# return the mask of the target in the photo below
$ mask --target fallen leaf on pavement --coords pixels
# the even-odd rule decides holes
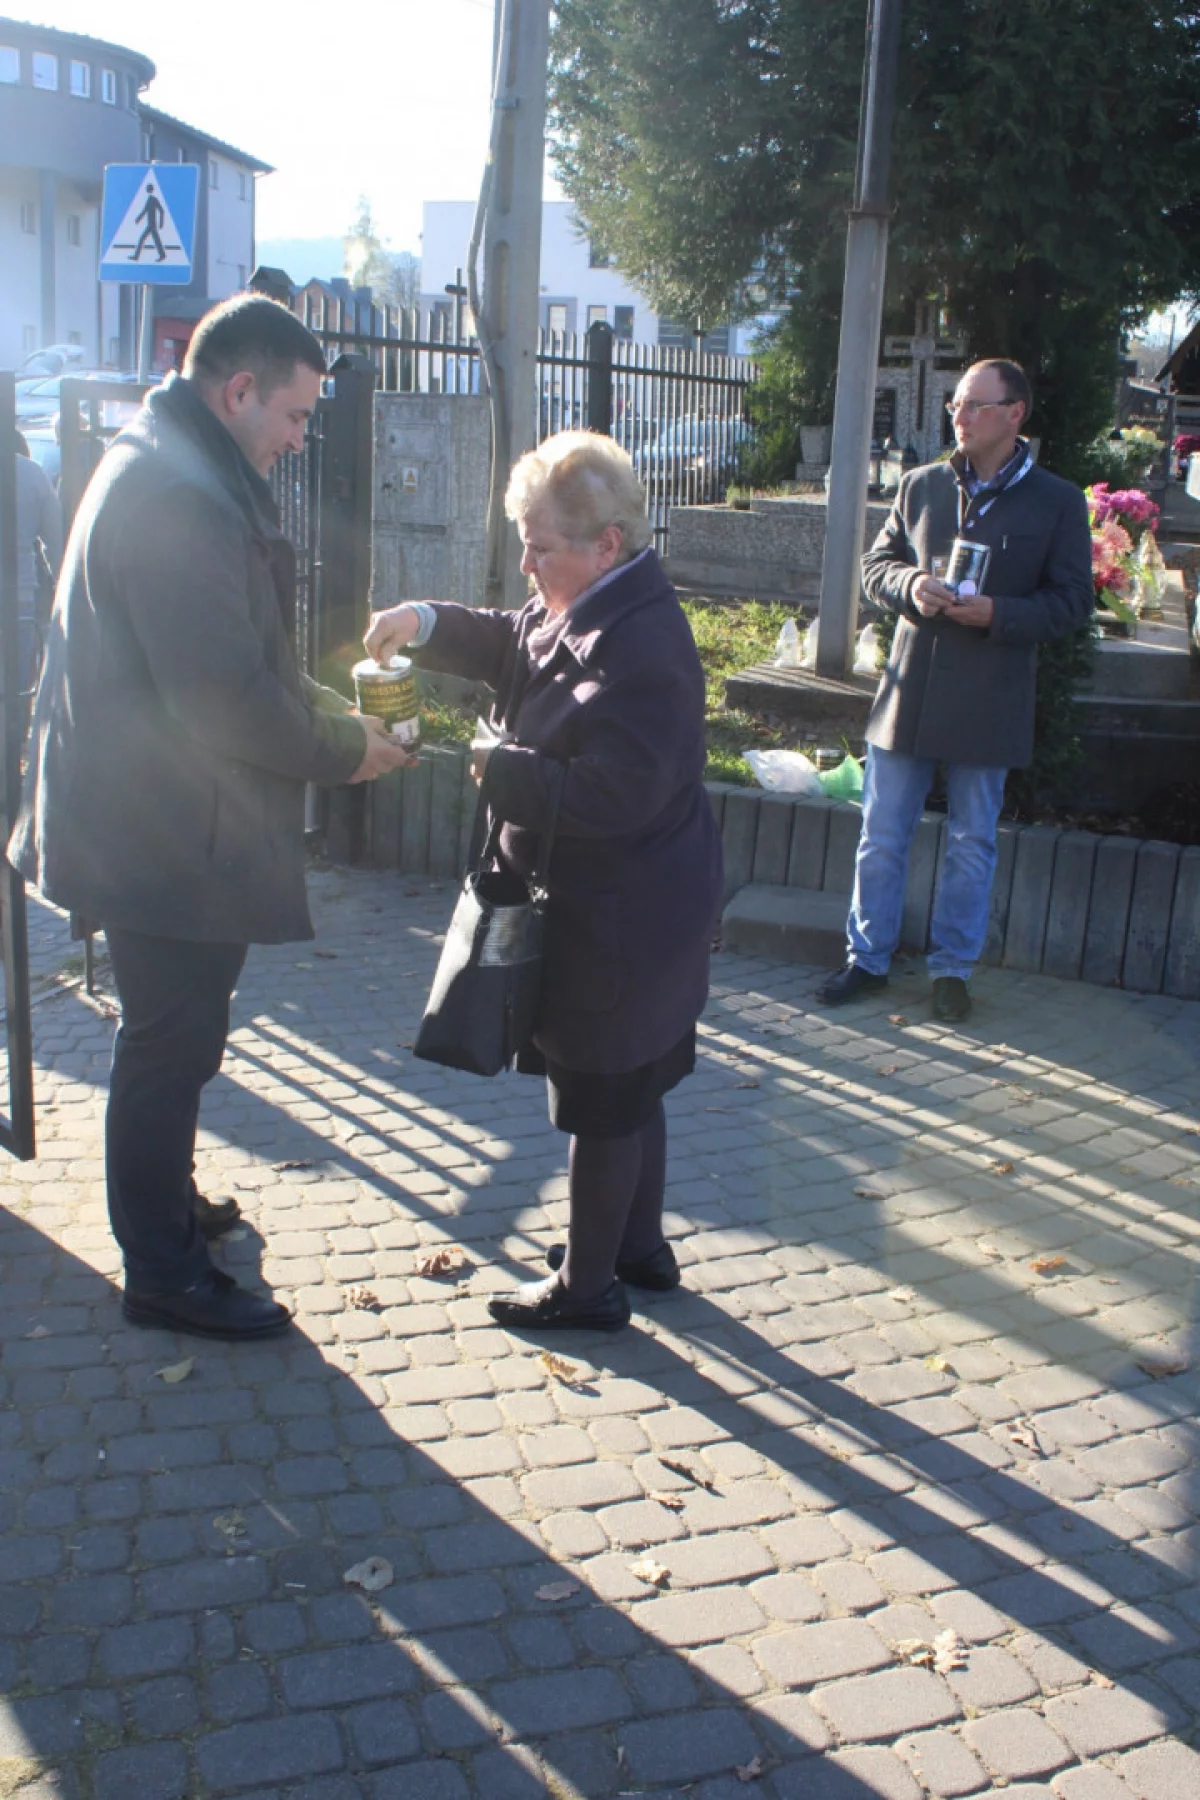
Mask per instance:
[[[195,1365],[195,1358],[189,1357],[178,1363],[166,1366],[156,1371],[156,1375],[168,1384],[177,1384],[188,1378],[192,1372]]]
[[[658,1459],[663,1466],[672,1472],[683,1477],[693,1484],[711,1492],[716,1492],[715,1481],[701,1470],[682,1462],[659,1455]]]
[[[977,1246],[981,1254],[991,1259],[1001,1259],[1003,1254],[998,1248],[989,1242],[980,1241]]]
[[[235,1509],[229,1513],[215,1516],[212,1522],[215,1529],[230,1542],[239,1541],[247,1536],[245,1522],[239,1510]]]
[[[1006,1175],[1014,1172],[1014,1165],[1011,1161],[1001,1160],[994,1160],[988,1163],[989,1170],[994,1173],[1000,1175]]]
[[[570,1581],[563,1581],[547,1584],[535,1590],[535,1598],[541,1600],[549,1602],[556,1602],[564,1600],[572,1596],[580,1591],[577,1583]]]
[[[1043,1275],[1053,1273],[1066,1265],[1066,1258],[1062,1255],[1045,1255],[1036,1258],[1028,1265],[1033,1272]]]
[[[894,1075],[898,1072],[899,1064],[889,1064],[879,1068],[876,1072],[880,1077],[889,1077]]]
[[[1035,1429],[1029,1421],[1025,1419],[1010,1422],[1007,1427],[1009,1435],[1016,1444],[1027,1449],[1032,1453],[1039,1456],[1043,1454]]]
[[[383,1311],[382,1303],[371,1289],[356,1283],[346,1290],[346,1302],[353,1309],[376,1313]]]
[[[939,1355],[931,1355],[924,1358],[925,1366],[935,1372],[942,1373],[950,1370],[951,1366],[946,1357]]]
[[[855,1187],[853,1191],[855,1197],[877,1200],[881,1200],[885,1198],[882,1192],[873,1188],[865,1187]]]
[[[628,1565],[630,1572],[639,1580],[655,1587],[669,1586],[669,1570],[649,1556],[645,1556],[638,1562]]]
[[[1165,1353],[1159,1354],[1149,1353],[1136,1359],[1136,1367],[1156,1380],[1186,1371],[1190,1367],[1187,1357]]]
[[[735,1765],[735,1773],[740,1783],[749,1783],[757,1780],[764,1773],[764,1765],[760,1756],[756,1755],[747,1765]]]
[[[897,1655],[909,1664],[919,1667],[932,1667],[935,1653],[932,1646],[920,1638],[898,1640],[894,1646]]]
[[[913,1288],[901,1286],[889,1291],[886,1297],[897,1302],[907,1303],[914,1300],[915,1294]]]
[[[934,1658],[933,1665],[936,1672],[944,1674],[967,1666],[968,1656],[968,1647],[953,1629],[947,1628],[937,1634],[933,1641]]]
[[[39,1339],[44,1338],[50,1335],[49,1330],[44,1325],[38,1324],[25,1334],[28,1339]]]
[[[673,1491],[652,1490],[648,1497],[653,1501],[672,1511],[679,1511],[683,1509],[684,1501],[678,1493]]]
[[[888,1021],[894,1025],[902,1027],[907,1026],[909,1022],[906,1016],[900,1013],[896,1013],[888,1016]]]
[[[311,1160],[301,1159],[296,1159],[279,1162],[273,1165],[273,1169],[278,1172],[289,1171],[310,1170],[315,1166]]]
[[[1089,1679],[1092,1684],[1103,1689],[1113,1689],[1115,1684],[1112,1678],[1096,1670],[1089,1670]]]
[[[465,1259],[465,1252],[456,1244],[441,1247],[427,1256],[417,1265],[416,1275],[428,1278],[457,1273],[463,1266]]]
[[[544,1349],[538,1356],[538,1361],[546,1372],[554,1379],[568,1386],[576,1386],[580,1379],[578,1366],[567,1361]]]
[[[387,1559],[377,1556],[371,1556],[356,1564],[344,1572],[343,1579],[344,1584],[357,1587],[368,1593],[378,1593],[390,1587],[394,1578],[393,1566]]]
[[[735,1087],[739,1089],[756,1089],[760,1087],[760,1083],[756,1080],[744,1080],[736,1083]]]

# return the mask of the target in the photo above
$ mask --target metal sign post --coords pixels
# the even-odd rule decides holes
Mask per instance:
[[[0,1115],[0,1145],[23,1161],[35,1156],[32,1039],[24,879],[2,858],[3,847],[19,808],[21,787],[21,758],[25,718],[18,624],[18,551],[16,525],[16,428],[14,376],[0,373],[0,672],[2,676],[3,727],[0,739],[3,761],[0,795],[0,934],[2,940],[9,1099],[7,1117]]]

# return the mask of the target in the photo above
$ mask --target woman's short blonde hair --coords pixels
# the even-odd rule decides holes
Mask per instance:
[[[519,459],[510,477],[505,500],[506,515],[515,522],[541,506],[551,507],[563,535],[578,543],[593,542],[611,525],[619,528],[622,544],[619,562],[628,561],[650,545],[652,534],[644,494],[627,453],[608,436],[581,430],[557,433]]]

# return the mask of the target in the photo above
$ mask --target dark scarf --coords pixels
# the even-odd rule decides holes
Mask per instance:
[[[171,373],[163,385],[148,396],[146,403],[153,416],[164,416],[200,449],[208,463],[213,467],[226,490],[244,512],[251,526],[269,540],[282,537],[278,510],[269,484],[249,463],[232,435],[204,402],[192,381]]]

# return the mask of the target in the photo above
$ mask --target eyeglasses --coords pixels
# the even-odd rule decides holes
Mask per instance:
[[[945,410],[949,416],[954,417],[960,412],[964,413],[968,416],[973,416],[980,411],[995,407],[1007,406],[1020,403],[1014,399],[1005,399],[997,401],[981,402],[973,399],[961,400],[956,399],[946,403]]]

